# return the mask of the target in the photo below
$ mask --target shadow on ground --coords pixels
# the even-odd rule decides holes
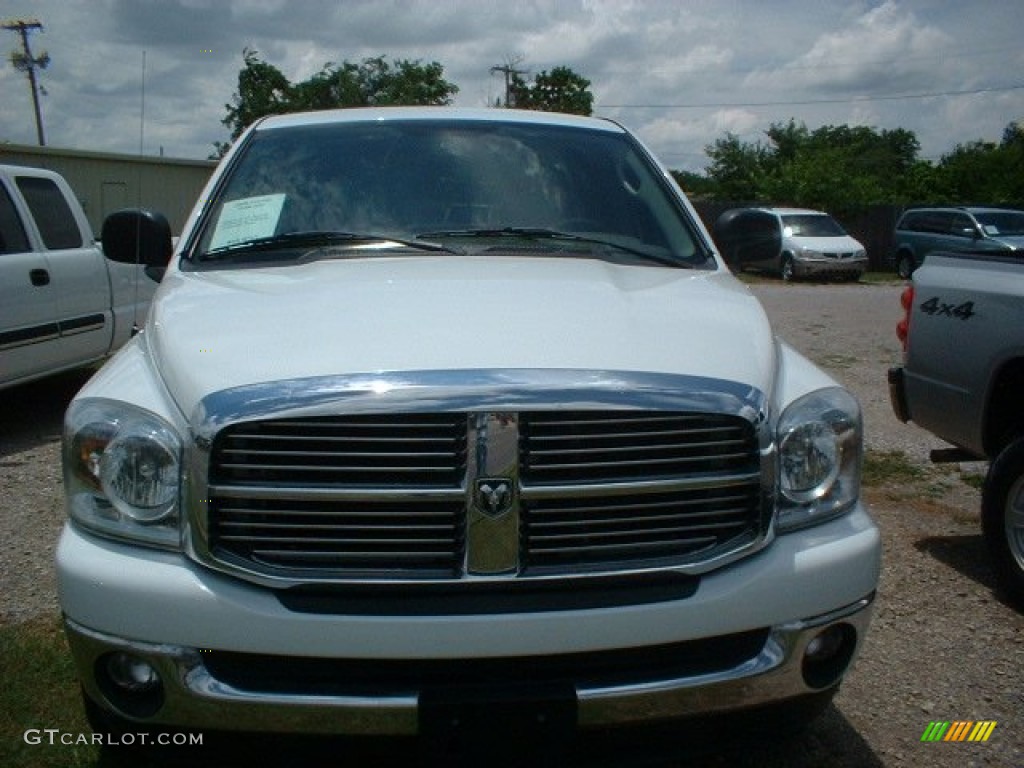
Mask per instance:
[[[273,737],[268,735],[206,739],[204,748],[185,746],[170,748],[160,753],[146,753],[122,747],[106,747],[95,768],[204,768],[259,765],[263,768],[299,765],[309,768],[318,766],[371,765],[381,768],[428,768],[432,766],[492,766],[618,768],[692,768],[726,766],[744,768],[808,768],[826,765],[838,768],[880,768],[884,764],[837,708],[830,705],[821,716],[797,734],[768,733],[760,735],[746,735],[726,729],[706,731],[688,736],[679,731],[672,737],[666,732],[635,739],[610,738],[584,742],[573,750],[558,742],[525,747],[515,733],[476,740],[473,750],[427,750],[413,742],[401,745],[331,739],[308,739]]]
[[[914,544],[917,549],[950,567],[991,591],[994,597],[1006,606],[1014,610],[1021,610],[1019,603],[1007,595],[997,581],[990,563],[989,553],[981,533],[973,535],[957,536],[938,536],[921,539]]]
[[[69,372],[11,388],[0,393],[0,458],[60,439],[64,412],[69,402],[96,370],[89,368]]]

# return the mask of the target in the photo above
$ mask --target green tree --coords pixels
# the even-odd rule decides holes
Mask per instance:
[[[705,152],[711,161],[706,170],[707,177],[713,181],[717,189],[716,196],[720,200],[741,201],[754,201],[761,197],[764,179],[774,165],[772,150],[760,142],[752,143],[743,142],[734,134],[727,132],[724,138],[718,139],[713,144],[705,147]]]
[[[536,76],[532,83],[528,83],[517,74],[513,74],[510,86],[511,106],[523,109],[584,115],[592,115],[593,96],[589,89],[591,82],[567,67],[561,66],[548,71],[543,71]]]
[[[937,168],[938,190],[946,202],[985,204],[1014,205],[1024,205],[1024,128],[1017,122],[1008,125],[999,144],[980,140],[956,145],[953,151],[942,157]]]
[[[443,78],[443,66],[436,62],[423,64],[418,61],[400,60],[390,63],[382,57],[367,58],[361,63],[344,62],[340,65],[330,63],[308,80],[293,86],[293,104],[296,110],[316,110],[343,107],[405,105],[449,105],[459,88]]]
[[[222,122],[229,130],[232,142],[253,122],[264,116],[291,112],[362,106],[409,105],[448,105],[458,91],[458,87],[443,78],[443,66],[436,62],[424,63],[407,60],[388,61],[383,57],[368,58],[359,63],[328,63],[308,80],[293,84],[274,66],[260,59],[257,51],[246,48],[243,52],[244,65],[238,76],[238,88],[230,104],[225,105],[227,113]],[[216,142],[216,156],[222,156],[231,144]]]
[[[717,186],[714,181],[704,174],[689,171],[671,170],[670,172],[679,186],[691,200],[709,200],[714,199]]]
[[[710,161],[706,172],[716,185],[714,194],[718,199],[739,200],[759,200],[825,209],[834,212],[847,212],[872,204],[910,201],[919,194],[924,170],[917,158],[919,144],[914,133],[902,129],[878,131],[864,126],[824,126],[813,131],[791,119],[785,123],[773,123],[766,132],[767,142],[744,143],[731,133],[705,149]]]
[[[234,141],[248,125],[261,117],[289,112],[292,101],[292,86],[280,70],[259,58],[258,51],[246,47],[243,51],[244,66],[239,72],[237,90],[232,99],[232,103],[224,105],[228,113],[221,122],[230,130],[230,141]],[[222,156],[230,146],[230,142],[226,143],[217,142],[215,146],[217,151],[217,156]]]

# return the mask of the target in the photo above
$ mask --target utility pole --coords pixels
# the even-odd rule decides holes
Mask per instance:
[[[522,70],[516,69],[516,66],[522,62],[522,56],[506,57],[505,64],[492,66],[490,69],[491,74],[499,72],[504,74],[505,86],[505,108],[510,108],[515,106],[512,102],[511,88],[513,76],[527,74],[529,70]]]
[[[50,58],[45,51],[37,57],[32,56],[28,36],[31,31],[42,30],[42,24],[37,20],[14,20],[0,25],[5,29],[19,33],[22,41],[22,53],[11,53],[10,60],[16,69],[27,73],[31,87],[37,131],[38,142],[41,147],[46,144],[39,100],[40,87],[37,82],[35,69],[44,69],[50,64]]]

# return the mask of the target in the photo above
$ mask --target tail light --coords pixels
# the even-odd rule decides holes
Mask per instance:
[[[914,290],[913,285],[908,285],[904,290],[901,295],[900,301],[904,311],[904,317],[897,323],[896,330],[896,335],[902,345],[904,354],[907,352],[910,320],[914,297]]]

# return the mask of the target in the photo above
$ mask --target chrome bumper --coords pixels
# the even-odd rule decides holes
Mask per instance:
[[[838,274],[846,275],[855,273],[861,275],[867,270],[869,263],[867,259],[799,259],[794,259],[794,270],[797,275],[802,276]]]
[[[89,697],[102,706],[139,723],[198,729],[314,734],[415,735],[419,732],[419,696],[347,696],[262,693],[239,690],[214,678],[204,664],[201,649],[135,642],[99,633],[66,618],[65,627],[81,680]],[[716,673],[596,688],[576,687],[577,723],[580,728],[604,727],[734,711],[817,693],[837,684],[848,665],[844,664],[832,679],[815,687],[806,681],[803,666],[807,645],[829,626],[842,625],[853,639],[852,660],[865,635],[873,607],[873,595],[831,613],[773,626],[762,649],[753,657],[730,669]],[[148,661],[157,671],[164,685],[163,703],[151,718],[132,718],[120,712],[103,693],[95,675],[103,656],[119,650]]]

